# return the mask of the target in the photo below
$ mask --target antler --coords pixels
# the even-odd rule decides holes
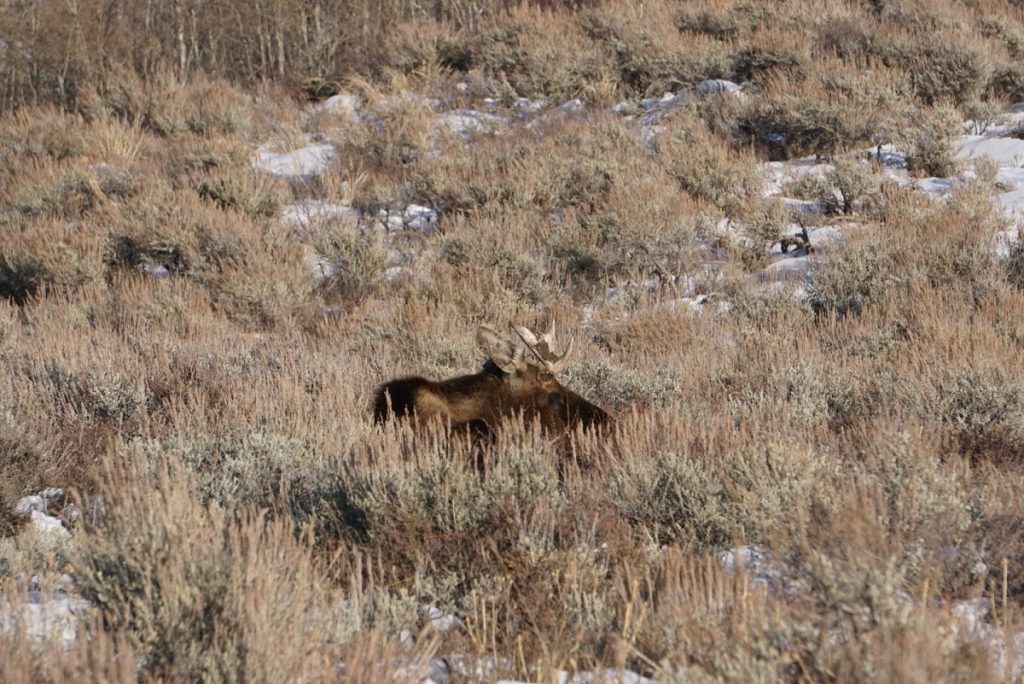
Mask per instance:
[[[533,332],[522,326],[512,325],[513,329],[533,355],[553,374],[560,373],[568,364],[568,360],[574,345],[574,337],[570,339],[565,351],[559,356],[553,352],[555,328],[553,320],[549,332],[541,335],[539,340]]]

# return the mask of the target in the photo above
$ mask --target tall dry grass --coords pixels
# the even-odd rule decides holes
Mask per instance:
[[[754,12],[727,1],[699,5],[579,3],[571,11],[542,3],[475,18],[485,31],[422,19],[391,35],[387,59],[367,52],[366,74],[392,67],[409,73],[353,81],[378,117],[374,124],[330,124],[339,161],[317,182],[289,183],[253,173],[251,151],[270,138],[298,140],[303,122],[295,102],[197,74],[184,83],[152,70],[78,71],[74,111],[27,107],[0,119],[0,594],[20,597],[33,573],[49,582],[66,571],[94,607],[71,649],[35,647],[23,627],[0,635],[0,678],[25,681],[158,679],[370,681],[404,677],[435,653],[501,657],[500,676],[548,680],[558,671],[624,666],[671,681],[999,679],[987,642],[954,631],[953,601],[983,597],[992,629],[1016,630],[1024,597],[1020,461],[1024,447],[1024,305],[1018,255],[996,257],[994,235],[1007,227],[991,205],[992,177],[962,182],[945,204],[888,185],[844,158],[809,196],[842,195],[832,211],[857,217],[842,246],[818,256],[804,299],[753,278],[785,217],[761,197],[758,160],[843,151],[894,140],[911,147],[915,174],[949,170],[949,122],[988,96],[1015,96],[1010,73],[1021,17],[1001,2],[995,24],[974,7],[927,2],[878,5],[779,3]],[[566,384],[618,414],[613,436],[576,435],[570,463],[536,426],[510,422],[483,455],[442,433],[370,425],[368,400],[378,382],[406,373],[441,377],[474,370],[480,362],[470,334],[478,322],[539,324],[552,320],[579,339]],[[431,133],[432,109],[414,101],[388,108],[397,88],[431,95],[459,77],[484,90],[492,77],[504,96],[584,97],[593,105],[658,93],[713,76],[743,78],[757,98],[698,102],[670,111],[654,144],[645,144],[630,121],[600,113],[466,142]],[[382,278],[390,256],[383,240],[349,224],[305,233],[283,224],[278,211],[296,199],[336,200],[343,193],[367,213],[419,201],[440,209],[438,233],[401,244],[413,262],[391,281]],[[66,545],[47,547],[8,511],[16,498],[44,486],[64,486],[87,512]],[[764,586],[722,567],[717,554],[745,543],[767,549],[780,573]],[[243,80],[264,76],[254,65],[216,63],[200,42],[201,67]],[[683,274],[717,297],[698,312],[679,300]],[[333,280],[318,283],[305,262],[315,251],[341,269]],[[432,631],[427,606],[459,616],[462,626],[443,635]],[[715,232],[727,220],[750,228],[743,236]],[[935,63],[937,84],[911,77]],[[5,64],[19,88],[36,82]]]

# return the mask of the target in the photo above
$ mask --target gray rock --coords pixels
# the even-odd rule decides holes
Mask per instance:
[[[13,507],[13,512],[17,515],[26,517],[30,516],[32,512],[44,512],[46,507],[43,497],[39,495],[31,495],[20,498]]]
[[[69,648],[77,636],[78,622],[90,607],[89,601],[60,592],[52,592],[30,591],[22,600],[12,596],[0,594],[0,631],[10,633],[20,629],[31,638],[41,639],[58,638],[64,648]]]
[[[41,536],[57,538],[69,538],[71,533],[64,526],[60,519],[46,514],[39,511],[33,510],[30,514],[30,520],[37,534]]]
[[[703,95],[721,95],[742,93],[744,87],[731,81],[720,79],[710,79],[700,82],[697,86],[697,92]]]

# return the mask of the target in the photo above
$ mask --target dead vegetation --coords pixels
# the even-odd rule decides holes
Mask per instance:
[[[0,54],[9,110],[33,98],[67,104],[19,107],[0,122],[0,596],[23,596],[33,574],[47,582],[67,571],[94,607],[71,648],[38,648],[26,629],[0,631],[0,679],[382,681],[412,677],[418,659],[447,652],[501,658],[498,676],[551,680],[557,671],[625,667],[668,681],[881,681],[1000,680],[992,642],[955,630],[954,601],[983,597],[990,609],[982,622],[1010,639],[1019,628],[1024,597],[1024,325],[1021,254],[997,257],[993,240],[1005,227],[984,174],[958,184],[945,204],[882,182],[855,150],[898,142],[914,174],[955,173],[948,145],[955,123],[984,98],[1018,97],[1021,16],[1009,3],[955,4],[932,2],[731,3],[532,3],[476,14],[473,3],[439,3],[443,23],[408,10],[358,35],[388,48],[363,53],[360,80],[337,70],[357,44],[318,45],[331,59],[256,50],[246,26],[275,37],[273,21],[243,22],[219,45],[251,48],[231,65],[204,48],[226,19],[185,36],[188,79],[132,50],[126,11],[108,47],[133,67],[100,72],[84,32],[64,81],[41,84],[11,49]],[[373,389],[397,375],[449,377],[480,368],[471,333],[480,322],[520,322],[535,329],[551,320],[576,340],[575,360],[560,377],[565,386],[616,414],[613,431],[573,433],[570,454],[535,422],[510,420],[485,448],[442,431],[372,423]],[[253,172],[256,145],[303,141],[302,108],[273,85],[249,86],[281,72],[326,94],[335,82],[358,91],[377,118],[324,127],[339,152],[327,175],[291,182]],[[523,97],[585,98],[588,114],[465,140],[434,133],[428,95],[466,106],[494,86],[507,104]],[[763,195],[758,163],[798,155],[837,160],[832,172],[798,188],[829,215],[858,220],[838,249],[780,233],[789,217]],[[601,106],[684,88],[710,77],[740,78],[755,97],[696,99],[667,112],[653,141]],[[46,545],[9,512],[13,501],[43,485],[64,487],[88,511],[65,544]],[[804,299],[752,279],[775,244],[815,253]],[[413,201],[439,209],[437,232],[397,243],[367,217]],[[344,195],[363,218],[299,231],[280,219],[282,206]],[[767,581],[723,567],[718,554],[743,544],[768,550],[780,573]],[[2,30],[58,16],[34,3],[0,9]],[[58,37],[27,33],[26,46],[57,64]],[[458,629],[437,634],[424,610],[432,606],[461,618]],[[695,295],[714,295],[695,311],[680,298],[686,276]],[[309,255],[325,257],[331,276],[311,272]]]

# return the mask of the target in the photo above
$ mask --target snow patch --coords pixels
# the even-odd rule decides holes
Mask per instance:
[[[743,86],[728,80],[720,79],[709,79],[699,83],[696,88],[698,93],[705,96],[712,95],[722,95],[743,94]]]
[[[360,217],[360,212],[343,203],[333,203],[310,199],[301,201],[283,208],[281,216],[282,220],[300,232],[310,232],[320,228],[333,221],[343,221],[355,225]]]
[[[426,235],[430,235],[437,229],[438,213],[435,209],[417,204],[410,204],[404,210],[396,211],[381,209],[378,214],[378,220],[383,227],[388,230],[411,230],[420,232]]]
[[[494,134],[499,127],[507,123],[507,118],[497,114],[468,109],[458,109],[441,114],[436,125],[446,128],[452,133],[460,137],[468,139],[474,134]]]
[[[967,160],[986,156],[998,162],[1001,166],[1020,167],[1024,166],[1024,140],[1012,138],[970,135],[960,137],[960,144],[956,156],[960,159]]]
[[[0,631],[11,633],[20,627],[30,638],[41,639],[57,638],[65,649],[70,647],[76,638],[79,618],[89,609],[89,602],[80,598],[70,596],[63,592],[48,593],[37,591],[29,591],[25,601],[18,601],[13,597],[0,595]]]
[[[314,142],[304,147],[285,152],[273,152],[266,144],[258,149],[254,165],[256,169],[277,177],[296,179],[315,176],[325,171],[328,167],[336,152],[332,144],[325,142]]]

